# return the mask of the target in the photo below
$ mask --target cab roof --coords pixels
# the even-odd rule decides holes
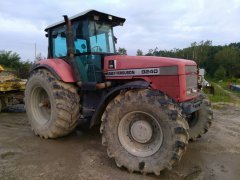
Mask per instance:
[[[101,12],[91,9],[84,11],[75,15],[71,17],[68,18],[72,21],[80,19],[88,19],[86,18],[94,19],[94,16],[98,16],[99,17],[99,21],[102,21],[110,23],[113,27],[115,26],[122,25],[125,21],[126,19]],[[46,27],[45,31],[48,31],[48,29],[62,25],[66,24],[64,20],[58,22],[48,26],[49,27]]]

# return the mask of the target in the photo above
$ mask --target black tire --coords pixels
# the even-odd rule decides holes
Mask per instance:
[[[3,109],[4,110],[7,106],[7,99],[8,101],[7,97],[0,97],[0,111],[1,113]]]
[[[2,106],[2,101],[0,97],[0,113],[1,113],[3,105]]]
[[[187,115],[187,119],[189,126],[189,132],[190,140],[194,141],[198,138],[199,138],[208,131],[208,130],[212,123],[213,116],[213,112],[211,108],[211,104],[207,97],[203,95],[201,95],[203,99],[203,102],[200,109],[198,111],[194,112],[190,115]]]
[[[176,106],[171,99],[162,93],[146,89],[144,90],[132,90],[122,93],[119,95],[109,103],[102,117],[102,122],[100,130],[102,134],[102,141],[103,145],[107,146],[107,153],[110,158],[115,158],[115,161],[118,167],[124,166],[131,172],[152,173],[159,175],[161,170],[166,168],[171,169],[173,164],[181,159],[182,156],[185,151],[189,139],[187,122],[181,117],[177,104]],[[144,120],[150,124],[152,134],[146,136],[148,140],[139,143],[131,134],[133,126],[138,126],[140,127],[139,136],[140,138],[142,133],[147,131],[142,131],[142,127],[136,124]],[[128,147],[127,142],[136,149],[140,147],[140,153],[136,153]],[[130,121],[129,128],[125,128],[122,124],[126,121]],[[126,115],[134,113],[133,118],[125,120]],[[120,133],[122,130],[127,129],[127,135]],[[158,141],[160,136],[162,135],[160,147]],[[124,143],[123,138],[127,138],[126,143]],[[150,146],[153,149],[149,149]],[[136,117],[138,115],[142,116]]]
[[[55,138],[64,136],[70,133],[76,127],[80,114],[80,105],[79,103],[80,99],[78,94],[77,89],[73,84],[69,83],[65,83],[56,79],[48,70],[44,69],[38,69],[33,72],[30,77],[26,87],[25,94],[25,104],[27,113],[32,129],[36,134],[43,138]]]

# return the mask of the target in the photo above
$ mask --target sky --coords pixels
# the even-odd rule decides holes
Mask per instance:
[[[31,0],[10,0],[6,1],[2,0],[0,3],[0,50],[12,51],[18,53],[23,60],[28,60],[33,61],[35,56],[35,43],[37,54],[40,53],[43,57],[47,57],[47,40],[44,29],[50,24],[63,20],[62,15],[72,16],[88,9],[93,9],[117,16],[127,18],[123,26],[115,27],[114,33],[118,40],[117,47],[123,47],[127,49],[128,55],[135,55],[137,50],[140,49],[145,53],[150,49],[158,48],[164,50],[188,47],[193,42],[199,42],[202,40],[212,40],[214,45],[224,45],[233,42],[240,42],[240,0],[170,0],[166,1],[160,0],[87,0],[39,0],[35,1]]]

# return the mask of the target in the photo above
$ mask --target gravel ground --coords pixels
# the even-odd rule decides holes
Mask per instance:
[[[113,160],[108,158],[105,148],[101,144],[101,137],[98,127],[84,132],[77,130],[68,136],[53,140],[45,140],[35,136],[31,130],[25,113],[22,104],[12,108],[8,111],[0,114],[0,180],[11,179],[29,180],[46,179],[56,180],[77,179],[97,179],[101,180],[106,179],[137,179],[174,179],[179,180],[204,179],[223,179],[236,180],[240,179],[240,108],[229,105],[224,105],[218,110],[214,110],[214,120],[209,132],[200,139],[195,142],[189,143],[187,151],[182,158],[180,162],[170,171],[166,170],[162,171],[160,176],[156,176],[152,174],[143,176],[137,173],[130,173],[123,168],[119,169]]]

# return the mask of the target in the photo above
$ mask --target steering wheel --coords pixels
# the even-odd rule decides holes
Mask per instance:
[[[91,51],[96,52],[102,52],[102,48],[99,46],[93,46],[91,49]]]

